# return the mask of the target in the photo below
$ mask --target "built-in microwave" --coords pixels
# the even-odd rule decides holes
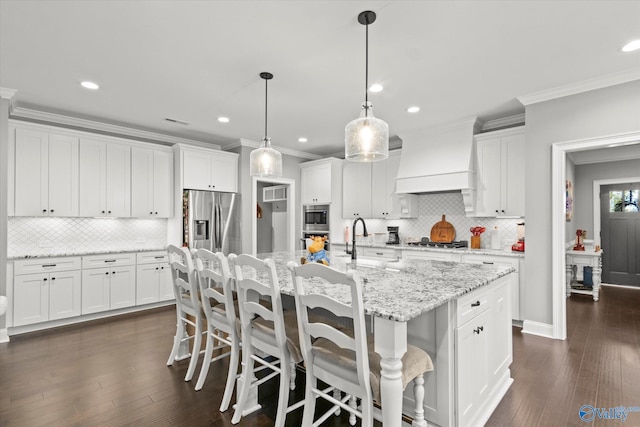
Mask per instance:
[[[303,227],[305,231],[329,231],[329,205],[308,205],[303,207],[303,220],[304,222]]]

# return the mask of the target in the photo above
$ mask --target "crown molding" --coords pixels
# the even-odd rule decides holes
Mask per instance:
[[[278,151],[282,154],[284,154],[295,157],[312,160],[323,158],[323,156],[297,150],[290,149],[283,147],[277,146],[272,144],[272,148],[276,149]],[[223,149],[227,150],[241,146],[253,148],[259,148],[262,144],[259,142],[243,138],[241,138],[237,141],[229,145],[225,145]]]
[[[8,99],[11,100],[11,99],[17,92],[17,90],[8,88],[0,87],[0,98],[4,99]]]
[[[492,120],[485,121],[482,126],[482,132],[485,132],[505,128],[523,125],[525,124],[525,113],[515,115],[511,116]]]
[[[43,122],[54,125],[61,125],[108,134],[134,138],[146,141],[159,142],[171,145],[178,143],[188,145],[194,145],[209,148],[220,149],[220,145],[201,141],[188,139],[154,132],[136,129],[123,126],[100,122],[68,116],[21,107],[15,107],[9,116],[14,119],[31,120],[39,122]]]
[[[615,73],[566,85],[521,96],[517,98],[519,102],[526,106],[568,96],[599,89],[625,83],[636,80],[640,80],[640,69],[636,68]]]

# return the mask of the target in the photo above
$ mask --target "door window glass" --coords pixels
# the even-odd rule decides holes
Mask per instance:
[[[611,191],[609,193],[609,212],[638,212],[639,210],[638,196],[640,191],[636,189],[637,190]]]

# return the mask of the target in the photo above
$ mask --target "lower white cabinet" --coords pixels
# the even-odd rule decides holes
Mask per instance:
[[[521,320],[523,316],[521,315],[520,308],[520,302],[521,294],[520,289],[523,276],[524,276],[521,270],[521,258],[509,256],[488,255],[480,254],[473,254],[465,253],[462,257],[462,261],[468,263],[495,265],[512,267],[516,270],[513,281],[511,291],[511,312],[514,320]]]
[[[510,377],[509,367],[512,361],[512,345],[510,301],[511,282],[508,278],[498,279],[495,285],[472,292],[457,300],[457,326],[455,330],[456,400],[458,418],[456,424],[460,426],[480,425],[488,406],[488,402],[500,393],[499,389],[509,385]]]
[[[154,251],[154,252],[137,253],[137,273],[136,296],[136,304],[139,305],[174,299],[172,283],[171,272],[168,262],[167,251]]]
[[[82,275],[82,314],[87,314],[133,306],[135,305],[136,285],[135,268],[134,264],[129,266],[122,266],[106,267],[83,270]]]
[[[438,249],[428,250],[411,250],[403,249],[402,254],[402,258],[407,259],[421,259],[437,261],[450,261],[459,262],[461,253],[454,253],[450,251]]]
[[[13,326],[22,326],[52,320],[61,319],[80,315],[81,309],[81,286],[80,257],[75,258],[57,258],[34,260],[23,260],[15,261],[15,271],[13,295]]]

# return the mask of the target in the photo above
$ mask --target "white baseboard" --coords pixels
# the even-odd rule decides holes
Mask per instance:
[[[0,343],[5,343],[10,341],[8,333],[8,331],[5,327],[5,329],[0,329]]]
[[[540,336],[553,339],[553,325],[544,323],[527,320],[524,320],[523,323],[522,333]]]
[[[640,290],[640,287],[636,286],[624,285],[613,284],[605,283],[601,283],[600,287],[605,286],[614,287],[623,288],[627,289]]]

